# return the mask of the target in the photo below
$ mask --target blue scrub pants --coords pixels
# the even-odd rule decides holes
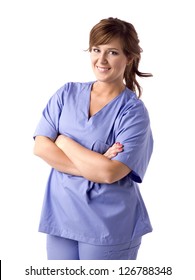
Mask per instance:
[[[115,245],[94,245],[81,242],[56,236],[51,235],[47,235],[47,254],[48,260],[136,260],[138,251],[141,243],[141,238],[138,238],[132,241],[123,244]]]

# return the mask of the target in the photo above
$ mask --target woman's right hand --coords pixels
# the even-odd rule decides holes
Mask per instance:
[[[117,142],[118,143],[114,143],[103,155],[109,159],[111,159],[115,157],[115,155],[116,157],[118,153],[123,151],[123,145],[121,143]]]

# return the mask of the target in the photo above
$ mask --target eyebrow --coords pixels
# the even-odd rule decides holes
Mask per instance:
[[[115,50],[119,51],[119,49],[112,47],[114,48],[108,48],[108,50]]]
[[[120,50],[114,47],[110,47],[112,48],[108,48],[108,50],[114,50],[118,51]],[[99,48],[100,48],[100,44],[99,46],[93,46]]]

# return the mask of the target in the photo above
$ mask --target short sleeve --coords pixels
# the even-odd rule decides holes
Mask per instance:
[[[59,120],[61,113],[63,104],[62,103],[62,96],[64,89],[64,87],[62,87],[51,97],[43,111],[42,114],[41,118],[36,128],[33,136],[34,138],[39,135],[40,136],[45,136],[50,138],[54,140],[58,136],[59,126]]]
[[[145,106],[141,100],[137,100],[136,102],[127,108],[120,118],[119,122],[116,129],[116,142],[120,142],[124,147],[124,151],[120,153],[115,157],[113,159],[121,162],[128,166],[132,170],[129,175],[132,180],[136,182],[141,183],[143,179],[145,173],[153,150],[153,139],[148,112]]]

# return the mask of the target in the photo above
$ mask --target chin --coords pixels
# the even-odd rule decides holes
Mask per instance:
[[[96,80],[102,82],[110,82],[110,79],[107,77],[103,77],[99,75],[94,75],[96,76]]]

